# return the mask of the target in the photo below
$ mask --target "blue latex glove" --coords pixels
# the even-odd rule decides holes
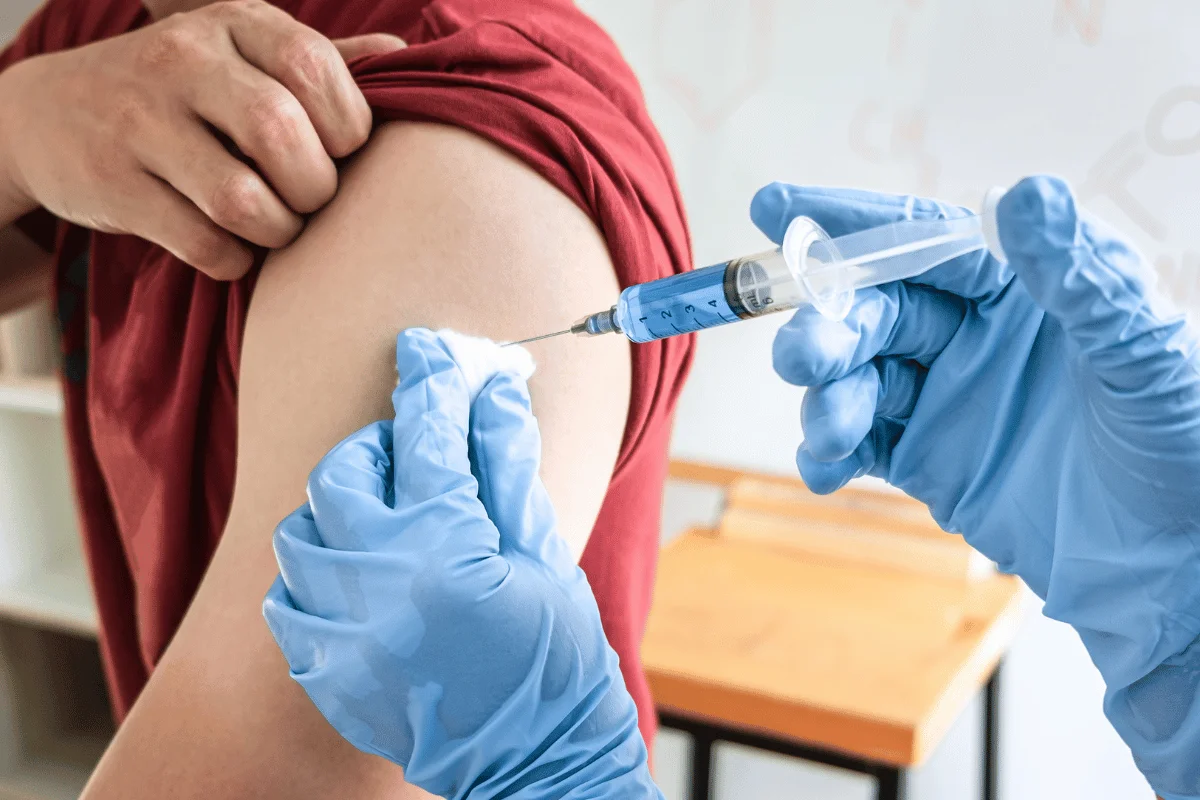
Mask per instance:
[[[1149,269],[1131,245],[1079,210],[1069,188],[1057,178],[1024,179],[998,205],[998,228],[1008,267],[983,252],[961,257],[914,279],[859,292],[845,321],[829,322],[811,309],[800,310],[779,332],[774,345],[775,370],[788,382],[809,387],[801,410],[805,436],[796,460],[805,482],[816,492],[831,492],[859,474],[877,475],[928,505],[937,521],[1026,582],[1046,601],[1045,614],[1074,625],[1107,684],[1105,711],[1155,789],[1166,799],[1200,798],[1200,377],[1197,335],[1179,316],[1161,309],[1149,284]],[[755,223],[778,243],[793,216],[810,215],[834,237],[911,217],[958,217],[966,211],[925,199],[777,185],[760,190],[750,210]]]
[[[554,510],[538,476],[541,444],[525,381],[533,366],[524,352],[417,329],[401,333],[396,347],[400,383],[393,396],[396,419],[368,426],[336,446],[310,474],[307,503],[279,524],[274,541],[281,572],[263,604],[267,621],[295,677],[327,720],[353,745],[404,766],[406,781],[447,798],[662,798],[651,780],[635,706],[623,683],[616,655],[608,645],[589,584],[556,531]],[[523,354],[528,370],[511,360]]]

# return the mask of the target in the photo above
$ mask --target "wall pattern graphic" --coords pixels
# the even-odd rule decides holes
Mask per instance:
[[[582,6],[611,28],[640,26],[641,36],[615,34],[643,81],[651,107],[672,150],[697,231],[700,260],[726,255],[747,240],[725,219],[763,183],[774,178],[925,194],[974,207],[986,189],[1033,172],[1053,171],[1073,181],[1083,204],[1136,239],[1176,303],[1200,314],[1200,60],[1188,31],[1200,30],[1200,4],[1190,0],[867,0],[651,0],[583,0]]]

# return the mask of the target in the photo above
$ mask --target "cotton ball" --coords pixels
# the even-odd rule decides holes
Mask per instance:
[[[517,374],[526,382],[534,373],[536,365],[531,354],[523,347],[517,345],[502,346],[489,339],[469,336],[449,329],[442,329],[436,333],[458,365],[466,380],[473,403],[487,382],[497,373],[506,372]]]

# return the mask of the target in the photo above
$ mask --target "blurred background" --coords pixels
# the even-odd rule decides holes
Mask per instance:
[[[769,181],[837,185],[928,195],[976,208],[986,189],[1035,172],[1057,172],[1074,183],[1084,204],[1138,241],[1174,301],[1195,315],[1200,306],[1200,53],[1195,46],[1200,4],[1183,0],[577,0],[615,38],[640,78],[653,115],[672,154],[689,213],[697,263],[705,264],[766,246],[746,213],[752,193]],[[6,371],[0,382],[0,470],[12,477],[0,483],[0,797],[70,797],[109,733],[101,712],[87,703],[101,685],[93,647],[94,623],[76,541],[54,386],[36,346],[48,315],[37,310],[0,321]],[[1101,715],[1101,681],[1071,629],[1043,618],[1032,601],[1009,657],[1002,698],[1000,797],[1099,800],[1151,796],[1128,753]],[[800,440],[800,392],[777,381],[770,367],[770,340],[782,319],[769,318],[702,333],[696,367],[678,412],[672,456],[782,474],[794,474],[793,451]],[[870,798],[875,790],[869,779],[723,745],[716,755],[716,798]],[[978,796],[979,708],[972,707],[909,784],[909,797],[946,800]],[[679,733],[660,736],[656,767],[670,800],[683,800],[687,745]],[[665,500],[666,539],[715,510],[674,489]],[[0,0],[0,42],[8,38],[36,4],[32,0]],[[66,659],[78,666],[56,684],[37,680],[41,665]],[[771,426],[745,425],[748,397]]]

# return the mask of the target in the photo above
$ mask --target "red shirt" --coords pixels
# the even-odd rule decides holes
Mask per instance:
[[[67,430],[84,540],[101,621],[101,639],[110,687],[118,717],[130,708],[181,621],[224,529],[234,484],[239,351],[255,274],[234,283],[215,282],[138,237],[94,234],[49,219],[43,212],[22,220],[22,227],[57,255],[56,300],[62,325]],[[684,214],[667,153],[647,114],[638,83],[607,34],[565,0],[278,0],[277,5],[332,39],[379,30],[403,36],[410,48],[351,65],[378,120],[421,120],[452,124],[491,140],[522,159],[587,212],[602,231],[622,287],[684,270],[691,262]],[[693,353],[690,337],[633,346],[633,381],[628,421],[619,460],[582,562],[596,595],[607,633],[639,709],[642,730],[650,743],[656,722],[638,654],[651,598],[672,410]],[[129,31],[150,22],[138,0],[49,0],[0,59],[0,69],[23,57],[73,47]]]

